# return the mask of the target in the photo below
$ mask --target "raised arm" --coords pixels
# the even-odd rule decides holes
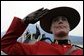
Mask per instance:
[[[37,23],[35,22],[39,21],[39,18],[43,16],[45,13],[46,11],[47,13],[47,10],[43,10],[43,8],[42,8],[38,10],[34,12],[33,12],[28,15],[23,19],[17,18],[19,17],[14,17],[14,18],[9,28],[4,36],[2,37],[1,42],[1,50],[7,54],[15,54],[13,55],[17,54],[21,54],[25,53],[23,51],[25,46],[26,45],[18,42],[17,41],[18,37],[20,37],[28,25],[28,24],[32,23],[31,24]],[[26,48],[28,49],[29,48],[31,47]],[[29,49],[29,50],[30,50],[31,49]]]

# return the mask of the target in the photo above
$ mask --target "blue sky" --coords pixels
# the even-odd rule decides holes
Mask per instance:
[[[80,14],[81,18],[81,20],[77,27],[69,33],[69,35],[82,36],[83,36],[83,1],[1,1],[1,32],[6,31],[7,31],[7,30],[9,27],[12,21],[14,16],[16,16],[22,19],[23,18],[30,13],[38,9],[43,7],[46,8],[51,9],[56,7],[65,6],[71,7],[76,9]],[[30,26],[30,30],[31,28],[33,26]],[[40,22],[36,23],[39,24],[39,23]]]

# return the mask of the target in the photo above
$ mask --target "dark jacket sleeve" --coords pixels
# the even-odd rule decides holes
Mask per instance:
[[[27,26],[25,24],[20,18],[14,17],[14,18],[9,28],[4,36],[2,37],[1,42],[1,50],[7,54],[15,54],[22,53],[20,54],[24,53],[22,49],[23,49],[24,44],[22,44],[18,42],[17,41],[18,37],[20,37],[23,33]],[[28,48],[29,48],[29,47],[28,46]],[[18,51],[17,52],[17,50],[18,50]]]

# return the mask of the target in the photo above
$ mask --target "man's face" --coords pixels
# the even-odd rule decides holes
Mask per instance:
[[[66,17],[62,16],[59,16],[55,18],[52,22],[51,26],[51,30],[54,35],[62,37],[62,36],[66,36],[68,33],[70,29],[68,21]]]

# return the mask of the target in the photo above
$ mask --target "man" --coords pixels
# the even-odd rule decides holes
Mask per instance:
[[[68,39],[68,35],[69,31],[70,31],[75,28],[78,24],[80,20],[80,16],[78,12],[74,9],[69,7],[57,7],[59,8],[50,9],[52,10],[44,9],[43,8],[36,11],[32,13],[27,16],[22,20],[20,18],[14,17],[14,19],[12,23],[11,24],[11,25],[6,33],[1,40],[1,50],[6,53],[10,55],[83,55],[83,50],[79,48],[77,48],[71,45],[71,44]],[[20,37],[22,33],[23,33],[26,28],[28,24],[32,23],[33,24],[37,22],[38,21],[40,20],[40,24],[43,30],[49,33],[53,33],[55,41],[52,43],[51,44],[44,41],[39,41],[32,45],[31,45],[24,43],[20,43],[16,41],[18,37]]]

